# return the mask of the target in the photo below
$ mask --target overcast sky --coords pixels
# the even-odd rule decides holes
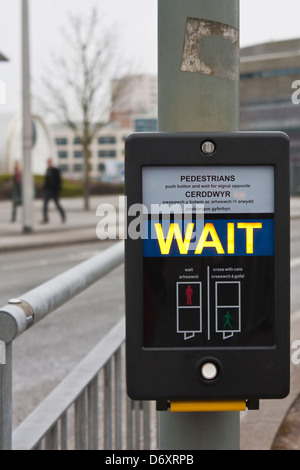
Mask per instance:
[[[100,11],[105,13],[106,22],[118,31],[118,35],[122,38],[121,45],[126,55],[145,73],[157,73],[157,0],[29,0],[30,8],[31,44],[31,74],[36,79],[42,72],[51,52],[60,48],[62,43],[61,32],[70,12],[86,14],[92,6],[97,5]],[[300,0],[240,0],[240,41],[241,47],[267,41],[277,40],[300,37]],[[20,102],[20,92],[21,88],[20,27],[21,22],[20,13],[21,0],[0,0],[0,51],[10,58],[10,63],[0,63],[0,79],[6,83],[7,90],[6,105],[0,105],[0,113],[8,112],[17,110]]]

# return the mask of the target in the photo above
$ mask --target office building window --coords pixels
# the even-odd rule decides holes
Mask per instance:
[[[67,145],[68,143],[68,139],[65,137],[59,137],[55,138],[55,141],[56,145]]]
[[[61,159],[66,159],[68,156],[68,152],[66,151],[58,151],[58,158]]]
[[[82,158],[83,156],[83,151],[74,151],[74,158]],[[92,153],[89,149],[89,158],[91,158],[92,154]]]
[[[73,169],[75,172],[81,172],[82,170],[82,165],[80,164],[74,164]]]
[[[115,158],[116,156],[116,151],[114,150],[102,150],[98,151],[98,157],[103,158]]]
[[[62,172],[67,172],[68,170],[68,165],[66,164],[61,164],[60,163],[59,168],[61,171]]]
[[[116,142],[116,137],[114,136],[102,136],[98,138],[98,144],[115,144]]]

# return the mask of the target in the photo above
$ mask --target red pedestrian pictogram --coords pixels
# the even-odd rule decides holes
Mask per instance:
[[[193,291],[190,285],[189,284],[185,292],[187,300],[186,305],[192,305],[192,299]]]

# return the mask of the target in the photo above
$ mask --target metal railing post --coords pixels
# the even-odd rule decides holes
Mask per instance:
[[[114,354],[114,372],[115,394],[114,406],[115,410],[115,450],[122,450],[122,431],[121,427],[122,417],[122,357],[121,348]]]
[[[239,0],[167,0],[158,0],[158,123],[159,131],[178,132],[202,132],[235,131],[239,129]],[[164,411],[159,413],[160,437],[160,449],[201,449],[205,450],[220,449],[239,449],[239,412],[172,413]]]
[[[12,446],[12,343],[10,342],[6,344],[5,351],[5,363],[0,362],[0,450],[10,450]]]

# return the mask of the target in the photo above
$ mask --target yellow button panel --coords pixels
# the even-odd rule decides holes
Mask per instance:
[[[176,401],[170,403],[170,412],[188,412],[221,411],[246,411],[246,401],[240,400],[242,401],[204,401],[200,402],[194,401]]]

